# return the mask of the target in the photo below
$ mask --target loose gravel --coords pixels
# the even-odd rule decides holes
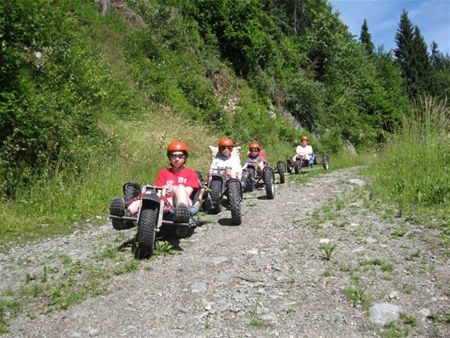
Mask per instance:
[[[442,241],[439,230],[403,217],[395,208],[386,206],[371,198],[365,179],[358,174],[358,168],[333,171],[300,184],[287,177],[287,184],[277,184],[275,200],[266,200],[264,188],[243,196],[243,223],[239,226],[230,225],[230,211],[223,211],[218,215],[202,215],[203,225],[196,228],[192,236],[179,242],[179,251],[170,251],[140,262],[133,260],[130,250],[118,251],[117,247],[135,234],[135,229],[118,232],[107,224],[78,231],[69,236],[53,238],[15,248],[0,256],[1,291],[3,306],[1,317],[9,331],[4,337],[309,337],[378,337],[383,336],[450,337],[449,320],[450,314],[448,252]],[[66,290],[77,290],[80,298],[61,300]],[[17,299],[22,305],[16,309],[10,304]],[[382,306],[395,309],[398,313],[390,314]]]

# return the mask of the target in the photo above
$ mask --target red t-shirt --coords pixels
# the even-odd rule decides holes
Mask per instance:
[[[197,176],[196,172],[190,169],[184,168],[181,171],[177,172],[172,171],[171,168],[165,168],[160,171],[156,179],[155,185],[159,187],[166,185],[171,185],[175,186],[182,185],[186,186],[191,187],[195,190],[199,188],[198,176]]]

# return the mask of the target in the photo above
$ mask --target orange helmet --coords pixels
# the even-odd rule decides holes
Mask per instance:
[[[220,147],[233,147],[234,145],[234,143],[230,138],[224,137],[220,139],[218,145]]]
[[[251,144],[250,142],[248,149],[249,147],[249,150],[256,148],[259,150],[260,150],[260,145],[258,143],[254,142],[252,142]]]
[[[303,141],[304,140],[308,141],[308,137],[306,135],[302,135],[304,136],[301,136],[300,140]]]
[[[168,155],[172,152],[180,151],[183,152],[187,155],[188,155],[188,149],[187,145],[183,142],[179,141],[172,141],[167,147],[167,153]]]

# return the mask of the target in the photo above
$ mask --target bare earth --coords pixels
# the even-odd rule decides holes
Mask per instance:
[[[104,252],[114,253],[120,244],[135,233],[135,229],[118,232],[109,224],[89,228],[66,237],[54,238],[11,250],[0,256],[0,290],[3,300],[17,299],[34,285],[41,285],[44,290],[34,286],[35,297],[23,298],[21,310],[16,312],[8,308],[1,316],[10,328],[5,337],[271,337],[379,337],[391,333],[395,336],[428,337],[449,337],[450,291],[450,274],[447,253],[438,230],[417,224],[371,198],[356,168],[331,172],[300,184],[289,181],[285,184],[277,184],[275,200],[264,200],[264,189],[244,196],[242,226],[228,226],[229,211],[200,217],[207,223],[197,228],[191,237],[180,241],[181,252],[160,255],[136,264],[130,272],[113,274],[102,281],[103,288],[97,297],[89,295],[74,304],[57,309],[48,296],[85,278],[89,267],[100,265],[111,273],[122,262],[134,263],[129,249],[115,253],[118,257],[110,258]],[[384,328],[370,320],[371,305],[385,303],[401,306],[400,317]],[[54,293],[48,290],[57,284]]]

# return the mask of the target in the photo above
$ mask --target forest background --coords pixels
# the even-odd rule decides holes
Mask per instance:
[[[326,0],[184,0],[111,0],[106,8],[92,0],[3,0],[0,7],[0,240],[36,238],[79,228],[80,221],[106,214],[112,196],[120,194],[121,185],[127,181],[152,182],[158,169],[166,165],[165,148],[170,140],[183,139],[190,147],[189,166],[205,173],[209,162],[208,146],[226,134],[244,147],[249,141],[258,140],[266,149],[271,163],[292,154],[300,135],[308,134],[316,153],[330,153],[334,168],[370,161],[368,173],[372,176],[374,192],[399,204],[400,208],[431,211],[442,216],[443,235],[448,237],[450,142],[447,98],[450,90],[450,56],[441,54],[437,42],[431,42],[430,53],[419,29],[410,21],[407,12],[401,13],[396,37],[397,48],[393,53],[376,49],[371,40],[369,27],[363,22],[359,39],[355,40]]]

